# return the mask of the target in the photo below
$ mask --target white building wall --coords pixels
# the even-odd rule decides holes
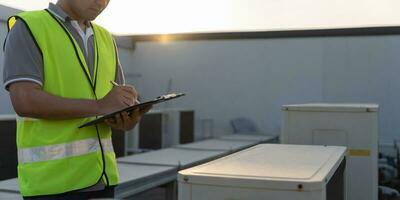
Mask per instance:
[[[131,73],[137,73],[143,76],[139,78],[135,78],[129,82],[136,85],[143,97],[150,98],[166,93],[170,80],[173,91],[188,93],[186,97],[169,104],[170,107],[185,107],[195,109],[198,135],[201,131],[201,119],[210,118],[214,121],[214,133],[218,135],[230,132],[229,120],[235,117],[243,116],[253,119],[262,131],[267,132],[280,133],[281,116],[280,105],[290,103],[301,103],[322,100],[322,76],[323,40],[307,39],[297,39],[228,40],[184,41],[179,41],[168,43],[146,42],[138,42],[132,60],[133,64],[131,68],[125,69]]]
[[[214,133],[221,134],[230,132],[229,121],[232,117],[244,116],[255,120],[260,129],[265,132],[279,132],[281,119],[280,105],[290,103],[299,103],[323,101],[328,102],[369,102],[381,104],[380,121],[380,137],[382,142],[389,142],[396,138],[400,139],[399,128],[400,110],[397,102],[400,102],[400,79],[396,77],[400,72],[400,55],[400,36],[361,36],[355,37],[286,38],[278,39],[231,40],[181,41],[167,43],[149,42],[138,42],[132,60],[132,67],[125,69],[130,73],[142,74],[141,78],[133,78],[128,81],[136,85],[142,96],[150,98],[166,92],[169,80],[172,80],[172,90],[186,92],[189,96],[168,105],[172,107],[188,107],[196,110],[197,132],[201,131],[201,119],[210,118],[214,120]]]
[[[396,138],[400,140],[400,125],[399,121],[400,117],[400,81],[399,77],[400,71],[400,35],[393,36],[376,36],[360,37],[330,38],[325,40],[324,47],[325,51],[324,55],[323,76],[323,93],[324,101],[331,102],[371,102],[380,104],[380,136],[381,142],[392,144],[392,140]]]

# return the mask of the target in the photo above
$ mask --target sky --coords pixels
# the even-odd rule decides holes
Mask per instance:
[[[105,27],[111,32],[117,35],[132,35],[155,34],[182,33],[223,32],[260,31],[277,30],[294,30],[361,27],[400,26],[400,0],[394,0],[200,0],[111,0],[106,10],[94,21]],[[30,10],[46,8],[50,0],[0,0],[1,4],[25,10]]]

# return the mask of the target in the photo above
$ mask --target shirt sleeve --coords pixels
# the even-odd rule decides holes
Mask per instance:
[[[116,73],[115,82],[116,82],[120,85],[125,85],[125,79],[123,69],[120,62],[119,57],[118,49],[115,45],[116,57],[117,61],[116,66],[117,64],[116,69],[117,70]]]
[[[3,66],[3,84],[6,90],[8,90],[9,86],[13,83],[20,81],[30,81],[38,84],[42,86],[43,80],[43,58],[30,33],[27,26],[22,21],[18,20],[10,31],[5,42],[5,46]]]

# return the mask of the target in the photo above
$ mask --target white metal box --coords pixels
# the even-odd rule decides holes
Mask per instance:
[[[289,144],[329,145],[347,146],[348,150],[348,154],[346,172],[346,184],[348,199],[353,200],[378,200],[378,114],[379,106],[375,104],[320,104],[285,105],[282,107],[283,113],[283,118],[281,139],[282,143]]]
[[[261,144],[199,166],[180,171],[178,174],[178,194],[179,200],[219,200],[223,199],[236,200],[258,200],[262,199],[287,200],[341,200],[345,199],[344,180],[345,156],[346,148],[333,146],[294,145],[272,144]]]

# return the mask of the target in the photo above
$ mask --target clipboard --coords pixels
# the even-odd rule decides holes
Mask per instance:
[[[153,100],[152,100],[134,105],[117,111],[107,114],[97,118],[98,119],[93,120],[79,126],[78,128],[81,128],[97,124],[102,122],[107,119],[113,118],[116,114],[123,112],[128,112],[128,115],[130,115],[135,109],[144,107],[149,105],[153,105],[181,97],[185,95],[184,93],[172,93],[164,95],[158,97]]]

